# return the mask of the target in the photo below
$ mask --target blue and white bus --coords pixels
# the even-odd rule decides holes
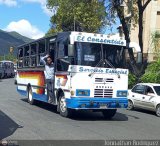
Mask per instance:
[[[104,117],[111,118],[115,115],[118,108],[127,108],[128,104],[127,94],[128,90],[128,69],[125,68],[125,57],[126,41],[120,37],[101,34],[97,34],[81,32],[62,32],[49,37],[45,37],[32,42],[31,43],[22,45],[18,47],[18,55],[17,78],[17,91],[23,95],[27,96],[29,104],[34,104],[37,100],[45,102],[48,102],[48,100],[44,72],[44,65],[40,61],[41,56],[43,56],[49,53],[54,61],[55,66],[54,81],[54,94],[55,102],[51,104],[57,105],[57,110],[62,116],[67,117],[71,116],[73,111],[78,110],[87,110],[98,111],[103,113]]]

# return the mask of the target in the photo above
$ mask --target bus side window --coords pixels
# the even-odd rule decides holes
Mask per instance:
[[[58,59],[57,62],[57,71],[67,71],[70,64],[71,63],[67,60],[69,59]]]
[[[5,68],[5,63],[2,63],[2,67]]]
[[[55,56],[56,44],[57,43],[53,43],[49,45],[49,53],[53,61],[54,61]]]
[[[30,65],[31,67],[35,67],[36,65],[36,57],[37,53],[36,55],[37,51],[37,44],[31,44],[31,52],[30,61]]]
[[[29,66],[29,53],[30,49],[29,51],[29,46],[25,46],[24,49],[24,66],[27,67]]]
[[[4,65],[4,69],[7,69],[7,65],[5,61]]]
[[[6,69],[10,68],[9,67],[9,63],[6,63]]]
[[[18,68],[22,68],[23,66],[23,48],[19,48],[18,51]]]
[[[6,64],[6,68],[9,69],[11,67],[9,65],[11,64],[7,63]]]
[[[46,49],[45,44],[45,40],[43,40],[39,42],[38,45],[38,57],[37,62],[38,66],[43,66],[44,65],[40,60],[41,57],[45,56]]]
[[[67,71],[70,63],[68,56],[68,45],[63,44],[59,43],[58,55],[57,64],[57,71]]]
[[[14,69],[14,65],[15,64],[11,63],[11,69]]]
[[[8,61],[7,66],[7,68],[10,69],[10,63]]]

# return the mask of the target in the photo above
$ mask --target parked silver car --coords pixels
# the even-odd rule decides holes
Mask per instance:
[[[151,111],[155,111],[157,116],[160,117],[160,84],[148,83],[140,83],[136,85],[130,90],[129,89],[128,96],[128,109],[132,110],[133,109],[137,107],[139,108],[146,109]]]

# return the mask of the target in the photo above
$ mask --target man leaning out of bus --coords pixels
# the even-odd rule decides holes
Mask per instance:
[[[41,56],[41,61],[45,66],[45,71],[44,71],[47,87],[48,101],[50,103],[52,103],[54,99],[54,98],[53,94],[54,95],[53,91],[54,85],[54,64],[50,55],[47,54],[46,56],[42,57]]]

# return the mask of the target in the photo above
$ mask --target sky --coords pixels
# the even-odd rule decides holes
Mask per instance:
[[[35,39],[45,36],[43,35],[49,30],[50,24],[50,18],[53,14],[51,11],[46,8],[46,0],[0,0],[0,29],[7,31],[16,31],[21,34],[30,38]]]
[[[48,0],[0,0],[0,29],[7,31],[15,31],[23,35],[33,39],[37,39],[43,37],[50,27],[50,18],[53,14],[53,12],[52,12],[46,8],[46,1]],[[115,32],[118,25],[117,26],[115,25],[112,30],[112,32]],[[105,33],[110,33],[110,29],[106,29]]]

